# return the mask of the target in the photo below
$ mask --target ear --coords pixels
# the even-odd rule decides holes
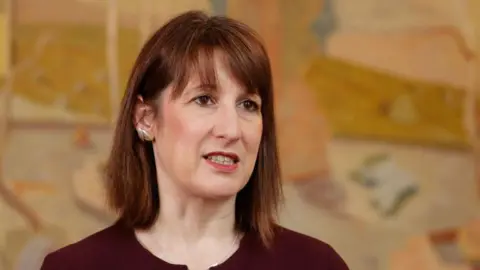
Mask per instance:
[[[147,133],[140,136],[143,139],[151,138],[150,140],[154,138],[155,124],[155,118],[156,114],[155,109],[152,105],[144,102],[143,97],[138,96],[134,109],[134,116],[133,122],[137,132],[143,132]],[[147,136],[147,138],[144,137]]]

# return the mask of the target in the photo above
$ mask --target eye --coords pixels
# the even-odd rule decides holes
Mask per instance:
[[[201,106],[208,106],[213,104],[214,102],[212,97],[207,95],[203,95],[196,97],[194,100],[194,102]]]
[[[260,107],[255,101],[251,100],[248,99],[241,102],[241,105],[244,106],[242,107],[248,111],[253,112],[254,112],[258,111]]]

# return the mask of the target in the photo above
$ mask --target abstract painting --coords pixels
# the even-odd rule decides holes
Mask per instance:
[[[37,122],[100,123],[107,123],[113,118],[114,110],[120,99],[129,71],[140,46],[140,39],[137,27],[129,16],[118,11],[113,18],[108,16],[106,2],[94,2],[70,0],[66,1],[50,0],[41,2],[28,0],[15,1],[13,26],[12,49],[13,60],[12,67],[14,73],[13,88],[13,117],[15,121]],[[114,31],[113,38],[108,32]],[[55,9],[49,8],[55,5]]]
[[[239,19],[254,28],[260,35],[270,56],[275,90],[278,144],[286,200],[280,215],[280,224],[328,242],[343,256],[353,270],[423,270],[470,269],[479,262],[478,177],[476,170],[479,155],[474,136],[480,114],[476,118],[470,114],[479,108],[476,95],[480,85],[477,55],[480,49],[480,3],[476,0],[320,0],[161,0],[104,0],[0,0],[0,61],[0,80],[2,84],[0,117],[0,269],[37,270],[45,255],[52,250],[76,241],[111,224],[115,216],[106,208],[101,170],[109,153],[114,119],[135,58],[143,42],[163,23],[180,12],[195,9]]]

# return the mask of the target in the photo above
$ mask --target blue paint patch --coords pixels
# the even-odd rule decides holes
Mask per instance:
[[[325,52],[326,42],[331,35],[336,29],[338,25],[333,2],[335,0],[325,0],[323,5],[322,10],[317,18],[312,25],[312,29],[319,39],[321,45],[321,49]]]
[[[227,4],[228,0],[210,0],[213,12],[216,15],[226,15],[227,11]]]

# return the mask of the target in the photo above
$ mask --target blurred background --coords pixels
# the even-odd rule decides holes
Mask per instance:
[[[108,154],[114,120],[130,69],[143,42],[164,22],[182,11],[198,9],[214,14],[227,15],[247,23],[262,35],[271,57],[274,73],[279,141],[285,185],[286,201],[281,217],[281,224],[330,243],[354,270],[480,270],[479,143],[480,104],[478,94],[480,87],[480,0],[470,0],[126,0],[0,0],[0,163],[0,265],[0,269],[37,270],[47,252],[76,241],[111,224],[115,217],[105,208],[100,181],[100,169]]]

